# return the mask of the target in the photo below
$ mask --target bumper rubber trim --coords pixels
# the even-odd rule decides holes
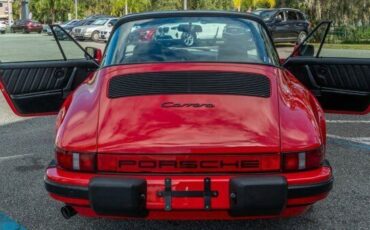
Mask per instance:
[[[328,181],[316,184],[302,185],[292,185],[288,187],[288,198],[296,198],[307,197],[322,194],[329,192],[332,188],[333,186],[334,178],[330,178]]]
[[[312,196],[326,193],[330,191],[333,186],[334,179],[332,176],[329,180],[319,183],[314,184],[298,185],[292,185],[288,186],[288,198],[300,198]],[[51,193],[64,197],[70,198],[89,199],[89,191],[88,187],[72,185],[61,184],[48,180],[46,177],[44,181],[46,190]],[[323,166],[331,168],[329,162],[325,159]],[[55,160],[52,160],[48,168],[55,167]]]
[[[79,186],[71,185],[64,185],[53,182],[47,179],[44,180],[46,190],[50,193],[52,193],[61,196],[70,198],[87,199],[89,198],[88,189],[88,187]]]
[[[326,182],[318,183],[319,184],[300,185],[288,186],[288,198],[296,198],[307,197],[321,194],[329,192],[332,188],[334,179],[332,178]],[[88,187],[77,186],[73,185],[66,185],[58,184],[49,180],[45,179],[45,187],[48,192],[61,196],[71,198],[89,199],[88,191]]]

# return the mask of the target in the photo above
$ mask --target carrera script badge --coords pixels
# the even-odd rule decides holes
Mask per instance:
[[[162,103],[161,106],[163,108],[214,108],[215,106],[214,104],[206,103],[182,103],[168,102],[164,102],[166,103]]]

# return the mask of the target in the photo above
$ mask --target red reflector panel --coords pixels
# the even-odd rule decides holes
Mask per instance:
[[[297,152],[287,153],[283,153],[283,165],[282,167],[284,171],[290,171],[305,170],[320,167],[323,162],[325,156],[325,152],[324,148],[318,148],[318,149],[307,151]]]
[[[73,155],[68,152],[66,152],[62,150],[57,149],[56,152],[56,158],[57,164],[61,167],[65,169],[72,170],[73,168]]]
[[[157,173],[170,172],[179,173],[218,172],[255,172],[278,171],[280,170],[280,154],[234,155],[177,155],[173,154],[159,155],[124,155],[102,154],[98,154],[98,171],[111,172],[134,173],[146,172]]]
[[[56,155],[57,165],[62,168],[69,170],[78,171],[88,172],[92,172],[96,170],[96,154],[94,153],[82,153],[65,151],[60,149],[56,149]]]

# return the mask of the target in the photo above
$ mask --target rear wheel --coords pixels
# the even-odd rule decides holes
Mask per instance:
[[[97,42],[99,39],[99,32],[98,31],[94,31],[92,34],[91,39],[95,42]]]

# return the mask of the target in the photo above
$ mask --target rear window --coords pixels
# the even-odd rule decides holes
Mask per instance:
[[[265,44],[271,42],[261,24],[254,21],[241,18],[213,17],[175,17],[171,18],[160,18],[134,21],[126,23],[117,28],[114,33],[108,46],[103,66],[123,64],[146,63],[175,62],[225,62],[260,63],[277,65],[277,55],[274,54],[275,50],[267,50],[267,47],[273,47]]]

